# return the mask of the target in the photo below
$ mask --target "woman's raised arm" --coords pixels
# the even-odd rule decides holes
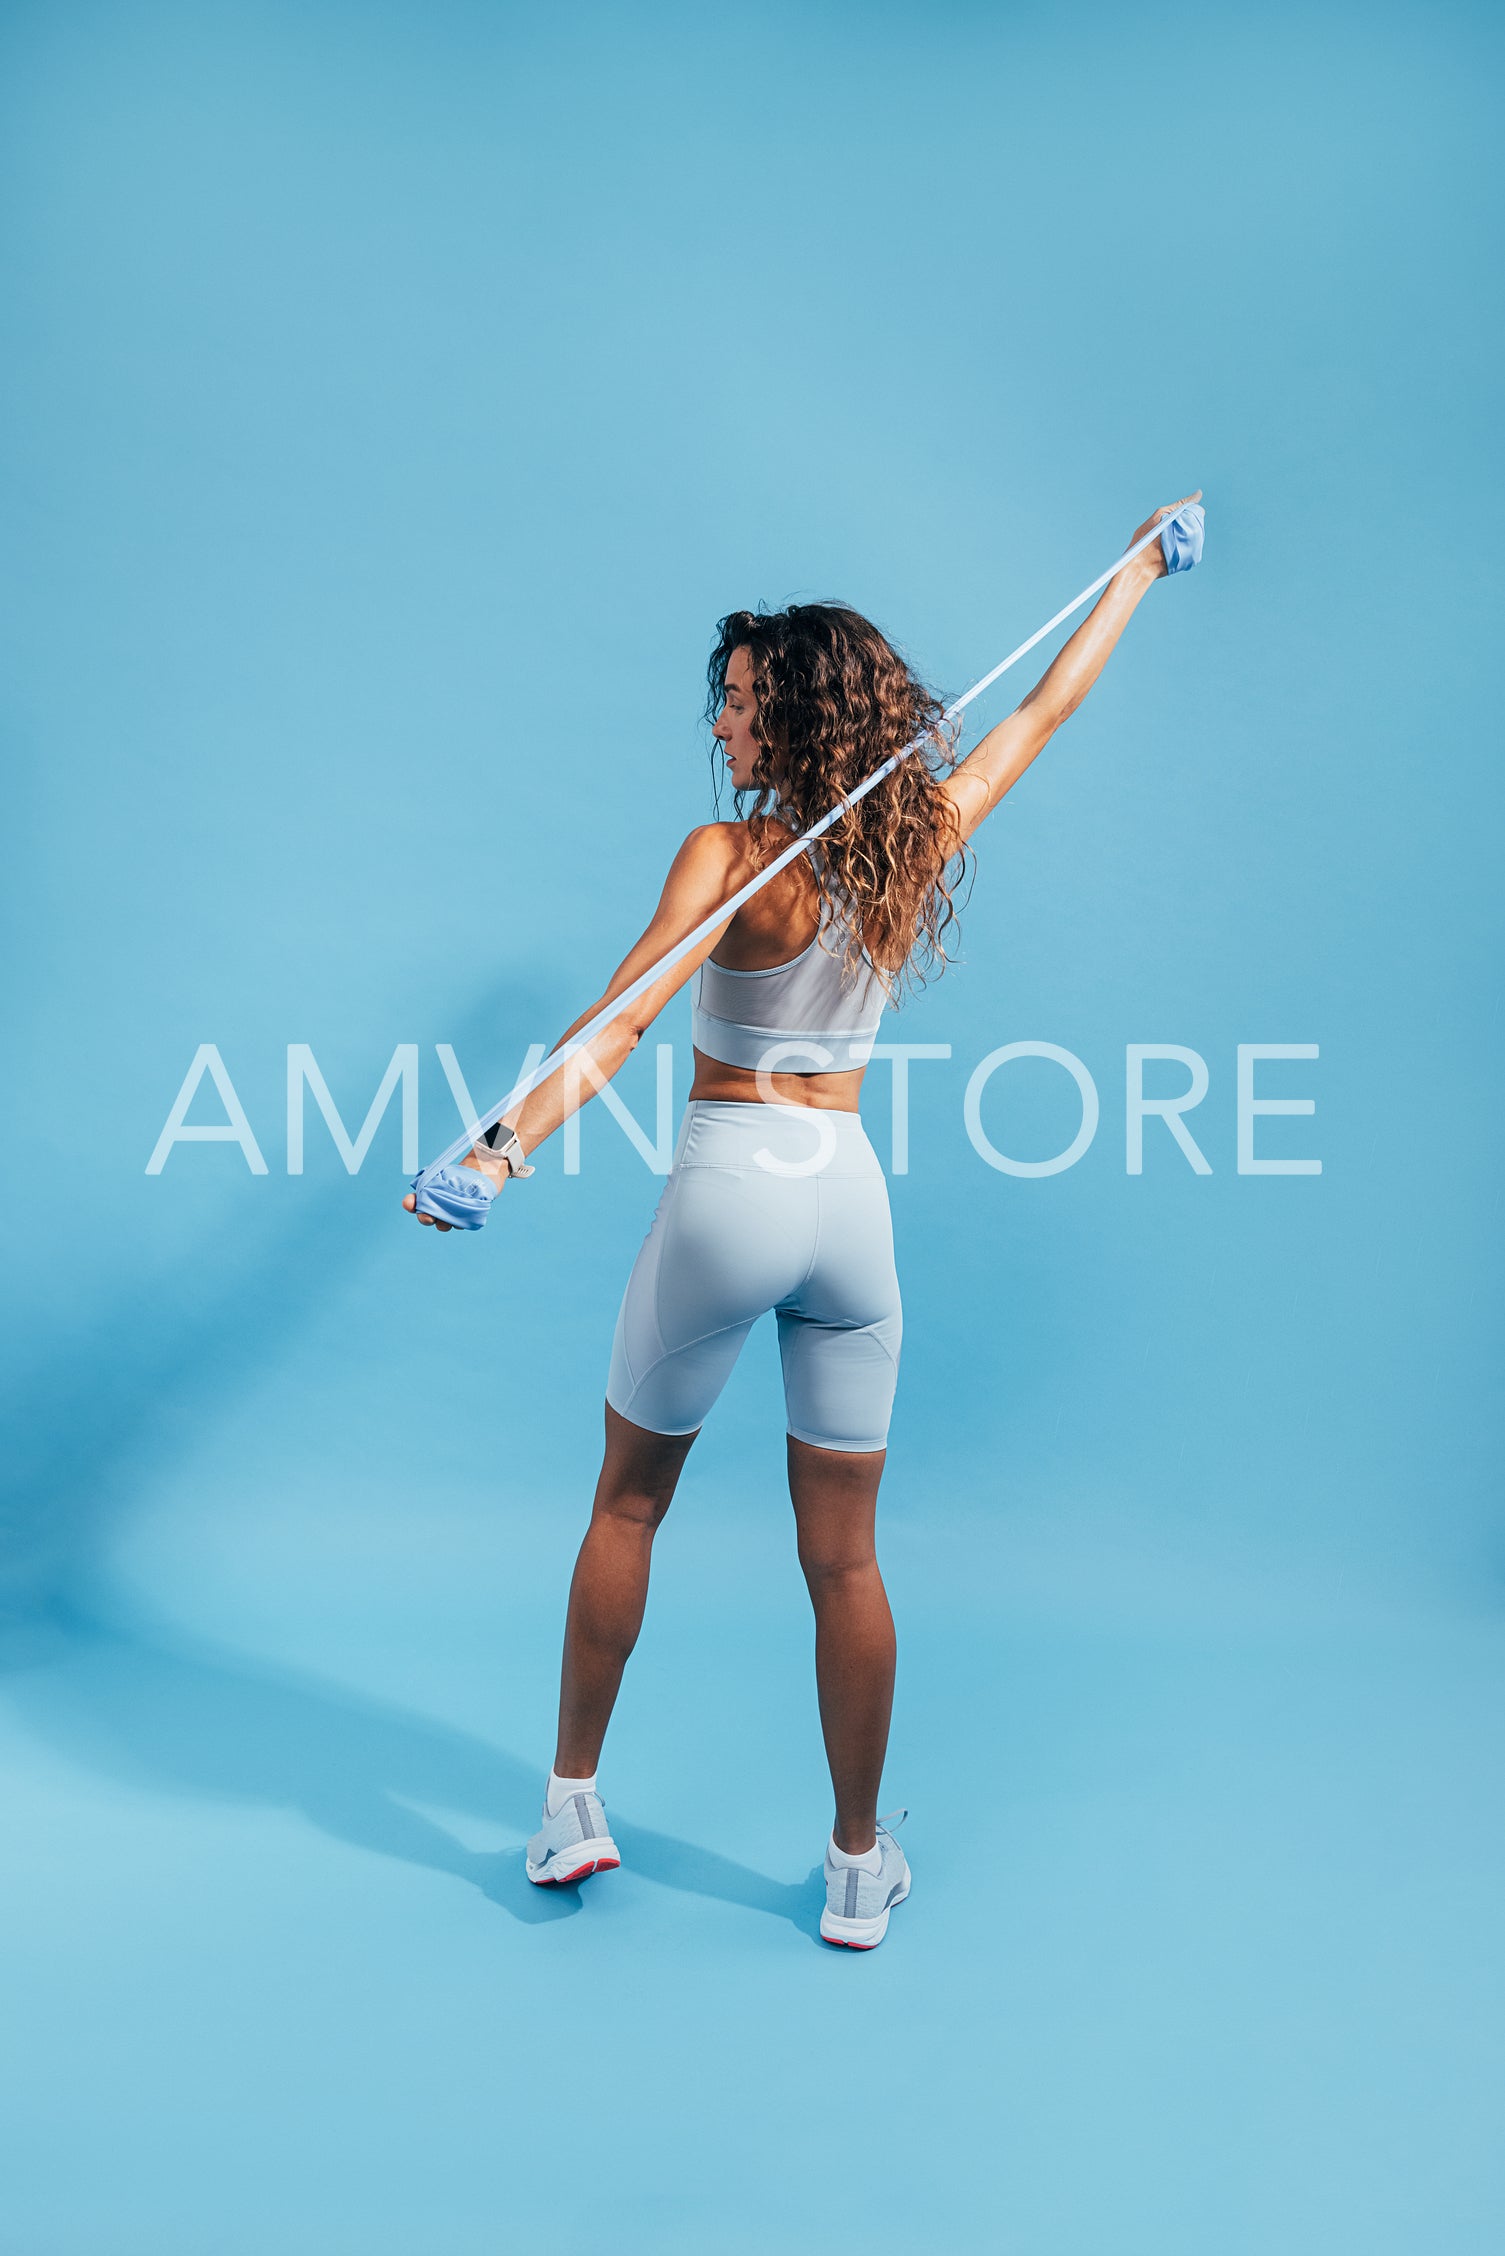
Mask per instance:
[[[941,785],[956,807],[963,840],[974,832],[1088,694],[1143,595],[1155,579],[1165,575],[1166,565],[1160,543],[1151,541],[1135,560],[1115,575],[1084,622],[1067,641],[1040,680],[1011,715],[987,733]],[[1127,548],[1153,528],[1200,498],[1200,490],[1155,512],[1131,536]]]

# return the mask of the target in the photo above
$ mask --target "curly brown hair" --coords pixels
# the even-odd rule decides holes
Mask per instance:
[[[951,863],[959,883],[968,854],[954,807],[938,780],[957,765],[956,730],[945,722],[944,710],[877,627],[845,604],[794,604],[775,612],[736,610],[721,620],[708,667],[707,719],[714,722],[724,704],[727,663],[739,647],[748,650],[758,705],[752,732],[763,747],[750,784],[733,791],[760,870],[788,843],[774,831],[776,814],[801,834],[890,756],[923,738],[887,777],[842,814],[817,843],[821,887],[849,912],[843,979],[858,975],[864,951],[892,995],[903,973],[926,984],[913,959],[922,946],[926,970],[949,961],[940,936],[955,919]]]

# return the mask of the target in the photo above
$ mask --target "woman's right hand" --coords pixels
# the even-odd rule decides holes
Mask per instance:
[[[452,1229],[453,1225],[448,1222],[426,1214],[418,1215],[419,1224],[430,1226],[446,1232]],[[404,1210],[411,1214],[416,1212],[416,1195],[411,1191],[404,1196],[402,1203]]]

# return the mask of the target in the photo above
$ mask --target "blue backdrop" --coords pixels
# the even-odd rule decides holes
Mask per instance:
[[[1484,2250],[1498,2212],[1500,1577],[1497,1414],[1498,792],[1488,641],[1498,610],[1499,22],[1481,8],[520,7],[17,5],[3,17],[6,662],[12,1483],[4,1517],[8,2230],[28,2256],[797,2249],[875,2237],[1065,2256]],[[788,1508],[773,1321],[760,1326],[687,1468],[602,1777],[626,1869],[574,1901],[539,1901],[520,1873],[551,1745],[562,1601],[596,1470],[611,1325],[661,1177],[603,1100],[474,1240],[437,1239],[404,1218],[401,1090],[350,1173],[307,1075],[354,1139],[395,1055],[428,1157],[458,1124],[440,1046],[483,1104],[592,1000],[641,929],[685,831],[717,814],[699,709],[713,621],[734,605],[833,595],[866,610],[952,695],[1107,563],[1155,504],[1206,489],[1205,566],[1151,592],[1097,691],[979,836],[956,965],[883,1028],[950,1052],[913,1065],[907,1170],[894,1166],[886,1064],[862,1100],[891,1183],[907,1328],[881,1516],[902,1652],[888,1801],[909,1803],[914,1901],[870,1960],[813,1944],[828,1799]],[[967,1084],[993,1050],[1023,1040],[1068,1050],[1093,1077],[1101,1123],[1077,1164],[1042,1178],[1001,1171],[966,1131]],[[1081,1110],[1070,1075],[1036,1058],[990,1078],[979,1118],[994,1149],[1040,1161],[1071,1143]],[[1125,1053],[1148,1043],[1204,1059],[1198,1172],[1159,1119],[1129,1172]],[[689,1087],[683,991],[613,1086],[650,1145]],[[208,1043],[249,1135],[154,1150]],[[1307,1050],[1254,1066],[1256,1093],[1316,1107],[1254,1120],[1253,1150],[1321,1172],[1239,1172],[1239,1046]],[[307,1118],[303,1172],[289,1172],[289,1053]],[[185,1118],[227,1122],[207,1075]]]

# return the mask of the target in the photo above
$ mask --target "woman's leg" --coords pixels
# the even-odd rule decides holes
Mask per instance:
[[[800,1562],[806,1577],[816,1620],[816,1668],[821,1721],[835,1795],[837,1846],[851,1855],[863,1854],[876,1840],[876,1814],[890,1720],[895,1666],[895,1631],[875,1552],[875,1511],[887,1451],[849,1452],[814,1446],[787,1435],[789,1489],[795,1512]]]
[[[645,1608],[653,1537],[673,1498],[678,1478],[697,1433],[655,1433],[620,1416],[608,1402],[605,1406],[606,1444],[590,1524],[577,1559],[569,1599],[561,1681],[559,1733],[553,1769],[562,1778],[594,1775],[627,1658],[636,1643]]]

